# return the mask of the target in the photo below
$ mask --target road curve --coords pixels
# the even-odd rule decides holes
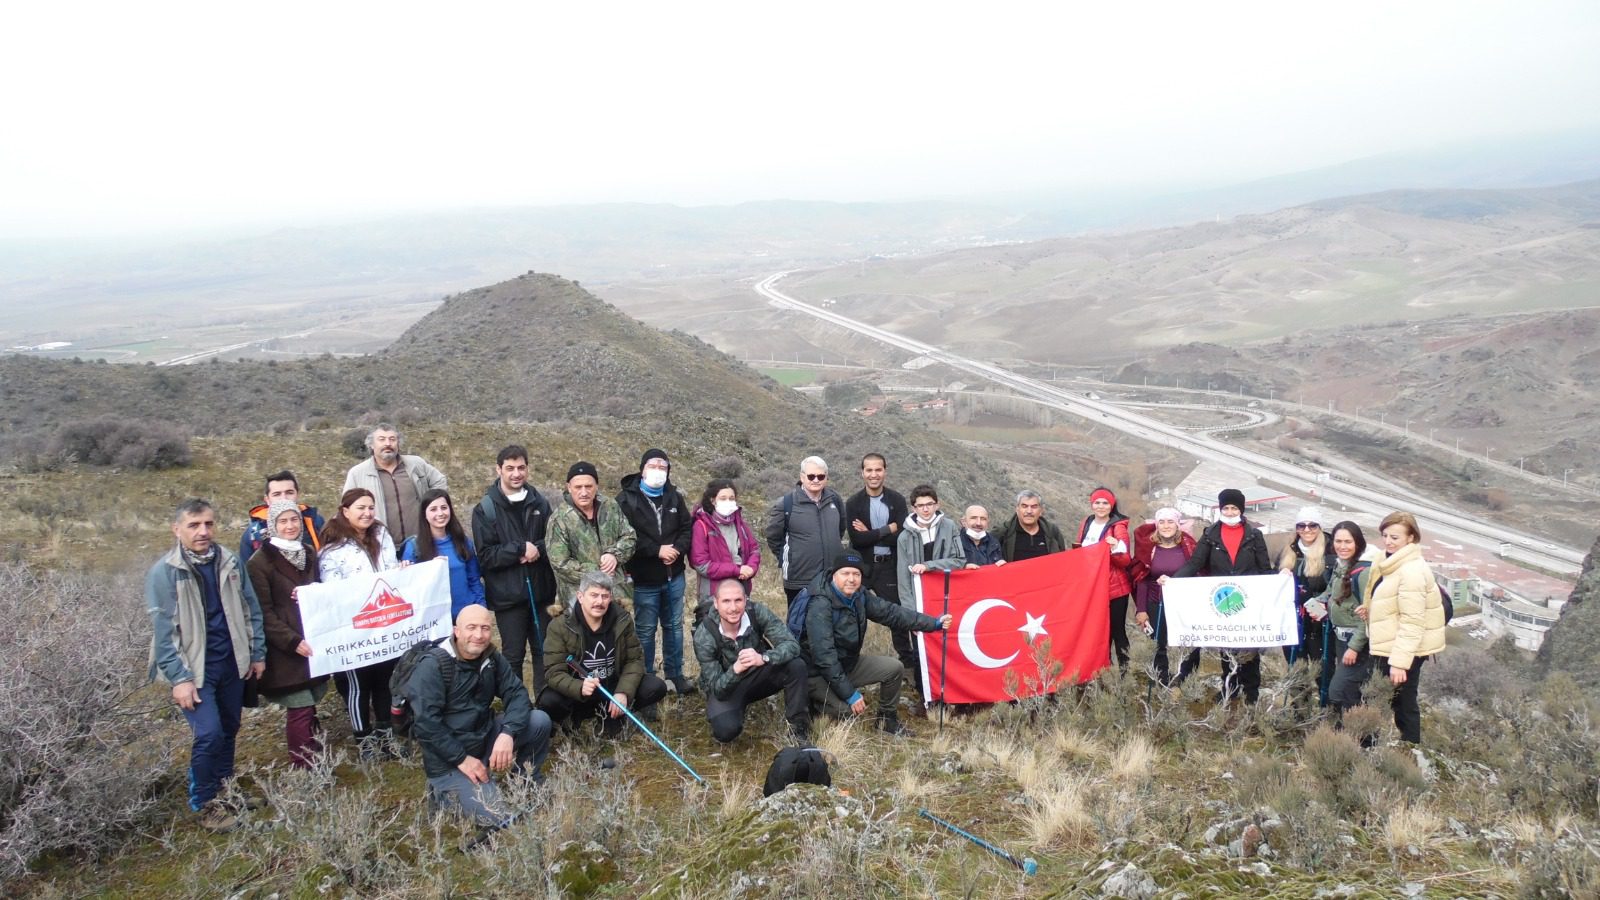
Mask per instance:
[[[1322,502],[1364,511],[1378,518],[1399,507],[1413,511],[1427,534],[1462,542],[1561,574],[1576,574],[1583,558],[1582,551],[1474,518],[1461,510],[1412,496],[1400,497],[1355,484],[1329,481],[1318,483],[1317,471],[1183,430],[1110,403],[1089,399],[984,362],[953,354],[939,348],[795,299],[774,287],[789,271],[774,273],[755,284],[754,289],[773,306],[806,314],[903,350],[925,356],[976,375],[1052,406],[1145,440],[1282,481],[1315,485]]]

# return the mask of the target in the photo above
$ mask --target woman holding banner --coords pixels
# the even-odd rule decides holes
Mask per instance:
[[[425,493],[419,500],[420,511],[417,534],[407,539],[401,551],[401,560],[408,563],[425,562],[437,557],[444,557],[448,562],[451,603],[451,622],[455,621],[461,610],[468,605],[485,606],[485,590],[481,580],[478,560],[473,546],[454,511],[450,495],[444,489],[434,489]]]
[[[296,598],[297,588],[318,582],[320,570],[316,556],[301,540],[302,514],[296,501],[282,498],[267,506],[266,521],[269,537],[250,558],[246,569],[261,607],[267,644],[266,669],[260,680],[261,695],[286,709],[285,737],[292,767],[308,768],[320,746],[316,704],[327,691],[327,676],[311,678],[307,661],[313,652],[304,635],[304,629]]]
[[[1194,554],[1197,544],[1196,539],[1182,529],[1180,511],[1167,506],[1155,512],[1153,521],[1139,526],[1134,535],[1132,565],[1129,576],[1133,582],[1137,624],[1157,642],[1154,662],[1157,678],[1163,686],[1182,683],[1199,665],[1200,653],[1198,648],[1193,649],[1183,658],[1175,683],[1170,677],[1168,653],[1168,637],[1163,615],[1163,594],[1158,579],[1175,574]]]
[[[1370,651],[1377,672],[1386,673],[1395,688],[1391,702],[1401,739],[1413,744],[1420,743],[1420,711],[1417,698],[1420,670],[1427,657],[1444,650],[1446,624],[1440,591],[1420,548],[1420,530],[1412,514],[1399,511],[1389,514],[1381,523],[1380,534],[1387,557],[1373,564],[1364,593]]]
[[[338,515],[329,520],[322,533],[323,548],[320,557],[323,582],[332,582],[398,568],[393,542],[384,525],[376,520],[376,505],[372,492],[364,488],[351,488],[342,495]],[[398,757],[402,752],[392,733],[389,679],[397,659],[385,661],[335,674],[336,683],[346,703],[353,735],[357,741],[362,760],[372,760],[386,755]]]
[[[1128,574],[1130,562],[1130,538],[1128,517],[1120,512],[1115,494],[1104,486],[1095,489],[1090,496],[1090,515],[1083,520],[1073,548],[1089,546],[1102,541],[1111,547],[1111,559],[1108,574],[1108,595],[1110,599],[1110,641],[1120,671],[1124,670],[1130,656],[1130,643],[1127,628],[1127,612],[1132,589]]]
[[[1194,554],[1171,578],[1181,578],[1202,575],[1213,577],[1264,575],[1275,572],[1263,533],[1243,516],[1245,498],[1241,489],[1229,488],[1221,491],[1218,497],[1218,519],[1207,528],[1197,542]],[[1247,704],[1257,702],[1260,682],[1260,652],[1255,650],[1222,650],[1221,655],[1223,673],[1220,699],[1224,702],[1242,691]],[[1158,581],[1165,585],[1169,577],[1163,575]]]

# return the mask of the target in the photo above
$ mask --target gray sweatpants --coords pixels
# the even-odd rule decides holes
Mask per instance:
[[[895,711],[904,675],[904,666],[897,658],[885,656],[861,656],[848,675],[850,682],[865,696],[867,688],[874,684],[879,685],[878,711],[880,715]],[[848,704],[836,697],[822,676],[809,677],[808,689],[812,705],[821,707],[830,715],[838,717],[851,715]]]

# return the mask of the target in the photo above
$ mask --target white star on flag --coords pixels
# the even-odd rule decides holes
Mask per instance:
[[[1025,612],[1026,621],[1023,626],[1019,626],[1018,630],[1028,635],[1030,643],[1036,641],[1039,637],[1049,634],[1044,626],[1045,616],[1041,615],[1037,617]]]

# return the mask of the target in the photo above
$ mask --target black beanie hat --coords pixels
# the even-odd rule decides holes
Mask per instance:
[[[844,568],[855,568],[864,575],[866,570],[861,555],[854,550],[843,550],[835,557],[831,572],[835,573]]]
[[[646,463],[653,459],[659,459],[666,463],[670,472],[671,463],[665,451],[656,448],[652,448],[645,451],[640,460],[640,467],[641,473]]]
[[[581,475],[588,475],[594,478],[598,482],[598,473],[596,468],[592,463],[585,461],[580,461],[573,464],[569,469],[567,475],[567,481],[571,481],[574,478]]]
[[[1221,491],[1218,496],[1218,504],[1219,508],[1231,505],[1238,507],[1242,512],[1246,502],[1244,493],[1240,490],[1236,488],[1228,488]]]

